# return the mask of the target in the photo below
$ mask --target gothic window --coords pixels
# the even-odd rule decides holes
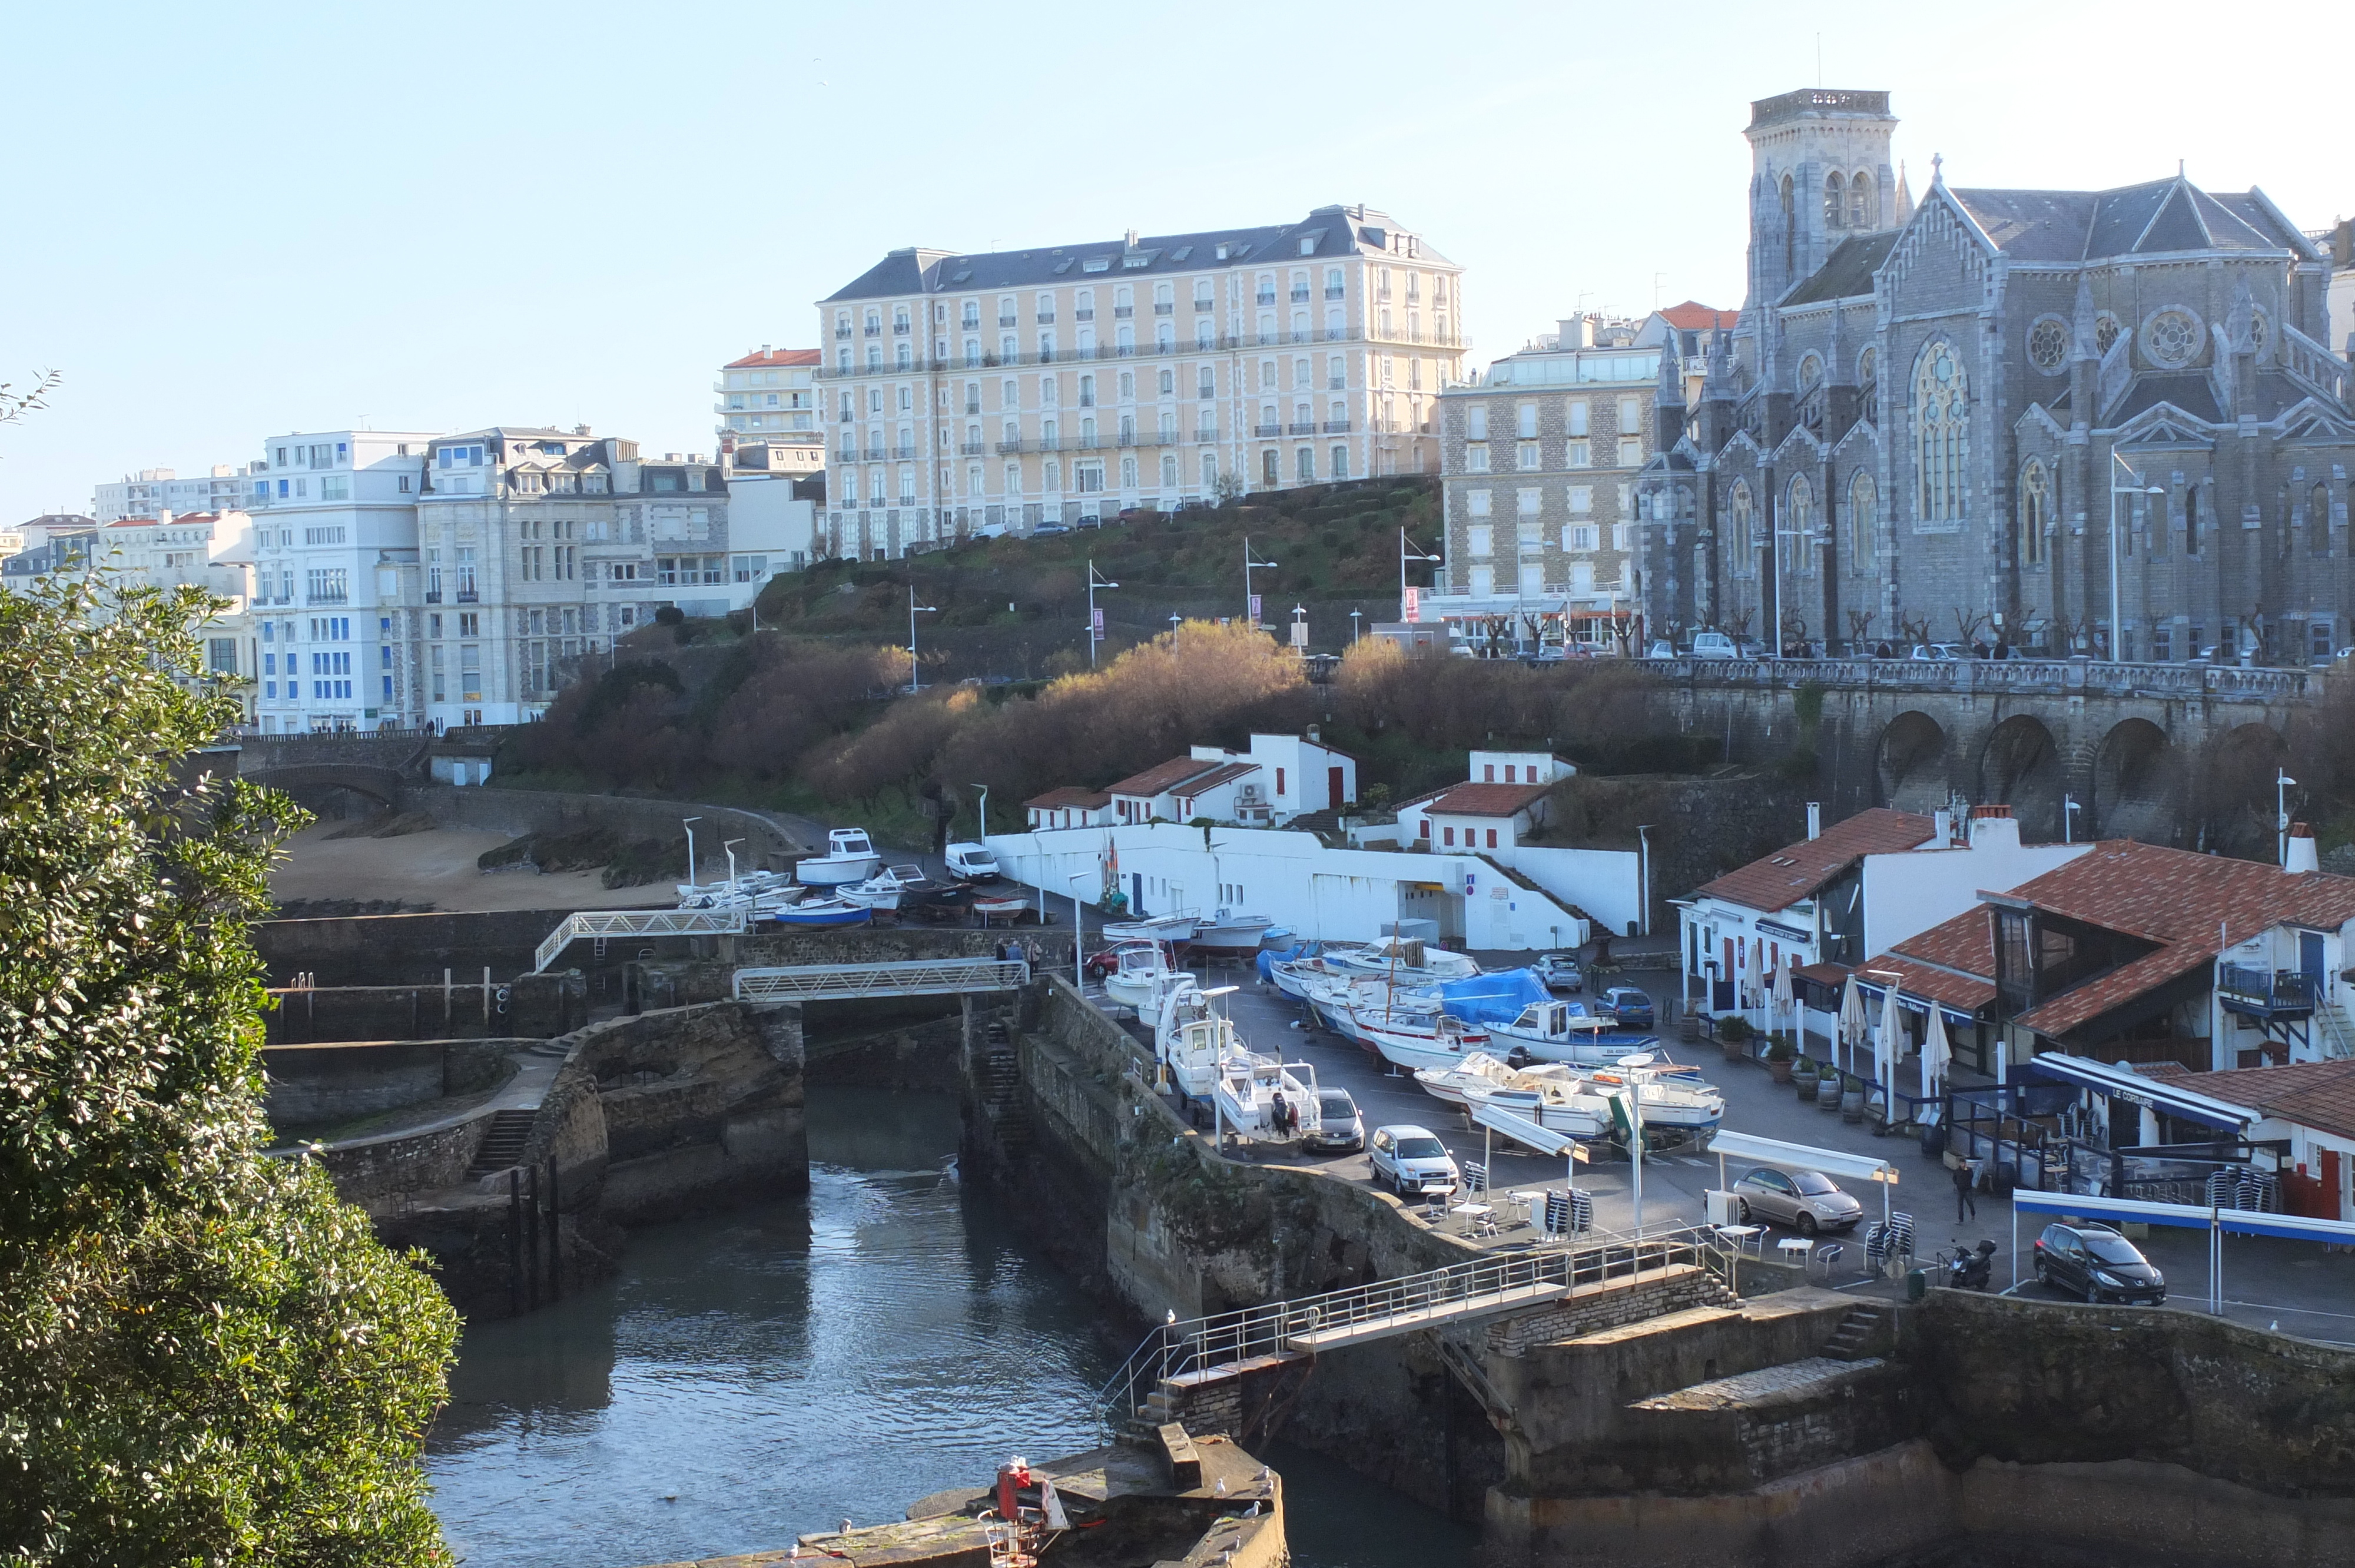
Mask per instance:
[[[1786,529],[1780,532],[1791,541],[1790,568],[1797,575],[1812,575],[1816,563],[1816,513],[1811,482],[1803,474],[1793,477],[1786,494]]]
[[[1796,376],[1797,419],[1804,428],[1817,435],[1822,435],[1824,423],[1823,362],[1811,353],[1802,360]]]
[[[1729,549],[1736,565],[1736,576],[1755,577],[1757,570],[1757,553],[1763,541],[1756,535],[1752,494],[1746,482],[1736,480],[1728,497]]]
[[[2269,339],[2269,323],[2263,310],[2252,312],[2249,333],[2251,350],[2257,361],[2261,364],[2264,359]]]
[[[2021,472],[2019,501],[2019,562],[2026,567],[2041,567],[2046,562],[2046,530],[2051,513],[2050,477],[2041,459],[2030,459]]]
[[[2309,553],[2327,556],[2330,553],[2331,515],[2329,495],[2327,484],[2318,482],[2311,488],[2307,521]]]
[[[2098,353],[2105,356],[2122,334],[2124,325],[2115,315],[2103,311],[2097,317],[2095,328],[2095,346]]]
[[[1942,340],[1930,345],[1921,356],[1913,394],[1917,475],[1917,519],[1925,523],[1960,522],[1967,514],[1968,404],[1966,374],[1951,344]]]
[[[1870,176],[1863,171],[1858,171],[1849,182],[1849,228],[1862,229],[1878,228],[1877,204],[1873,198],[1873,185]]]
[[[1787,276],[1796,267],[1796,214],[1793,182],[1786,175],[1780,184],[1780,201],[1784,232],[1784,270]]]
[[[2200,319],[2187,308],[2170,305],[2155,313],[2146,321],[2142,334],[2143,351],[2146,358],[2159,368],[2173,369],[2190,366],[2200,355],[2203,333]]]
[[[1853,565],[1859,571],[1870,570],[1874,564],[1879,521],[1877,483],[1870,472],[1859,471],[1851,481],[1848,523]]]
[[[2058,374],[2065,366],[2070,340],[2069,326],[2057,315],[2044,315],[2034,322],[2030,328],[2027,339],[2028,357],[2036,369],[2047,374]]]
[[[1825,188],[1824,204],[1825,225],[1827,228],[1837,229],[1843,225],[1845,200],[1845,183],[1842,174],[1834,171],[1828,178]]]
[[[1860,418],[1878,426],[1880,420],[1877,376],[1877,350],[1868,347],[1860,355],[1858,364]]]

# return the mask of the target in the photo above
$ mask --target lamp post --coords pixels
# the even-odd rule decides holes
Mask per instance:
[[[2277,865],[2286,865],[2286,842],[2290,821],[2286,804],[2286,789],[2296,785],[2297,781],[2277,768],[2276,789],[2277,793]]]
[[[973,786],[980,791],[979,812],[979,837],[985,844],[987,837],[986,829],[986,803],[989,789],[987,785],[976,784]]]
[[[919,613],[936,612],[936,607],[921,606],[916,601],[916,593],[911,582],[909,589],[911,635],[910,647],[911,677],[910,690],[911,694],[922,690],[917,654],[917,617]]]
[[[2111,481],[2112,511],[2106,544],[2109,587],[2109,632],[2111,662],[2123,662],[2118,536],[2119,533],[2118,497],[2133,493],[2165,495],[2164,487],[2145,485],[2143,480],[2114,448],[2112,453],[2114,467]],[[2117,471],[2123,471],[2130,482],[2122,486],[2117,482]]]
[[[1183,619],[1179,612],[1173,611],[1167,619],[1173,634],[1181,627]]]
[[[723,841],[723,850],[727,856],[729,866],[729,884],[731,895],[737,895],[738,889],[738,881],[733,846],[745,842],[742,838]]]
[[[1255,599],[1252,594],[1251,574],[1254,568],[1273,569],[1280,564],[1270,561],[1254,561],[1247,535],[1243,541],[1243,565],[1246,591],[1245,618],[1249,625],[1256,628],[1259,620]]]
[[[692,824],[702,819],[698,816],[682,819],[687,841],[688,879],[690,886],[697,885],[694,840]]]
[[[1306,612],[1304,605],[1296,604],[1292,613],[1291,636],[1291,645],[1295,652],[1305,655],[1307,649],[1307,637]]]
[[[1419,545],[1410,551],[1410,541],[1406,529],[1401,527],[1400,534],[1401,620],[1404,622],[1408,619],[1406,603],[1408,589],[1407,574],[1409,562],[1437,564],[1443,562],[1444,556],[1422,553]]]
[[[1082,903],[1076,885],[1092,875],[1102,874],[1095,871],[1084,871],[1069,875],[1066,883],[1071,885],[1074,906],[1073,934],[1074,947],[1074,991],[1083,991],[1084,948],[1083,941],[1083,915]]]
[[[1353,645],[1361,639],[1360,624],[1362,610],[1354,608],[1350,613],[1352,621],[1352,637],[1351,641]]]
[[[1639,918],[1642,934],[1647,937],[1651,934],[1650,887],[1648,848],[1648,834],[1654,825],[1638,825],[1639,843],[1639,897],[1641,901]]]
[[[2080,803],[2075,801],[2073,795],[2064,794],[2064,844],[2073,843],[2073,821],[2075,814],[2083,809]]]
[[[1090,664],[1092,669],[1096,662],[1096,649],[1103,637],[1102,628],[1095,607],[1094,597],[1097,589],[1117,589],[1120,585],[1116,582],[1101,580],[1091,557],[1087,562]]]

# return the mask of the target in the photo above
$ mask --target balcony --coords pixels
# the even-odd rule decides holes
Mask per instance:
[[[884,460],[886,455],[886,450],[879,446],[873,446],[867,449],[865,456],[867,461],[879,461]]]
[[[975,442],[960,443],[957,450],[960,455],[969,457],[984,455],[986,443]]]
[[[996,446],[996,451],[1001,455],[1018,455],[1025,450],[1025,442],[1019,440],[999,441]]]
[[[1000,329],[1009,329],[1018,325],[1018,317],[1011,315],[1001,314],[997,319],[997,324]]]
[[[1279,422],[1270,424],[1258,424],[1253,427],[1253,434],[1255,438],[1263,439],[1281,437],[1284,432],[1284,427]]]
[[[871,322],[865,324],[863,331],[863,335],[868,337],[879,337],[881,330],[879,323]]]
[[[911,461],[917,455],[917,449],[911,444],[898,446],[892,449],[892,455],[896,461]]]
[[[443,603],[443,594],[439,588],[427,590],[423,596],[425,604],[435,605]],[[292,602],[282,600],[275,602]],[[273,601],[262,600],[266,603]]]
[[[1194,434],[1194,440],[1199,444],[1217,444],[1220,440],[1220,432],[1216,427],[1204,427],[1197,429]]]
[[[1318,427],[1316,421],[1294,421],[1286,427],[1287,434],[1294,436],[1312,436],[1317,433]]]
[[[1034,319],[1037,324],[1045,325],[1053,323],[1057,318],[1057,313],[1052,310],[1044,310],[1037,313]]]
[[[1328,286],[1324,291],[1324,298],[1329,302],[1337,302],[1344,299],[1346,292],[1345,287],[1336,286]]]
[[[1165,316],[1171,315],[1175,310],[1174,302],[1156,302],[1154,308],[1154,313],[1157,316]]]
[[[2270,1019],[2308,1017],[2315,1010],[2314,985],[2309,977],[2296,970],[2274,970],[2226,963],[2221,967],[2217,988],[2217,999],[2226,1010],[2248,1016]]]
[[[1273,306],[1276,302],[1276,296],[1273,291],[1258,293],[1255,297],[1255,303],[1259,306]]]
[[[461,604],[475,603],[479,601],[479,594],[477,590],[470,588],[460,588],[454,595],[454,601]],[[344,603],[343,596],[337,596],[332,602]],[[321,600],[314,600],[314,602],[331,602]]]
[[[847,341],[852,334],[851,330],[847,324],[839,324],[834,330],[834,336],[837,341]]]
[[[1094,321],[1096,313],[1092,307],[1081,307],[1074,310],[1074,321],[1081,323],[1089,323]]]
[[[904,320],[894,321],[892,327],[892,334],[897,336],[904,336],[910,334],[910,323]]]
[[[1114,316],[1115,320],[1129,320],[1134,318],[1135,313],[1135,308],[1133,304],[1121,304],[1114,307]]]
[[[1192,302],[1193,309],[1199,313],[1206,313],[1215,310],[1216,302],[1214,297],[1197,296]]]
[[[1348,418],[1337,420],[1330,420],[1324,422],[1321,428],[1325,434],[1348,434],[1352,429],[1352,421]]]
[[[1296,304],[1308,302],[1311,297],[1311,291],[1305,287],[1296,287],[1290,291],[1289,297],[1290,302]]]

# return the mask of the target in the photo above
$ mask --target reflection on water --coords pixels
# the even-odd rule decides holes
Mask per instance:
[[[783,1548],[800,1531],[899,1518],[908,1503],[936,1489],[985,1484],[1006,1456],[1051,1457],[1095,1446],[1094,1396],[1118,1359],[1092,1304],[1018,1240],[999,1201],[944,1176],[958,1137],[957,1108],[948,1097],[815,1087],[810,1093],[811,1195],[635,1232],[619,1277],[520,1320],[480,1323],[466,1333],[447,1409],[430,1436],[427,1462],[448,1540],[468,1563],[496,1568],[594,1568]],[[1286,1476],[1295,1559],[1301,1568],[1451,1568],[1470,1563],[1476,1536],[1316,1456],[1282,1448],[1270,1452]]]

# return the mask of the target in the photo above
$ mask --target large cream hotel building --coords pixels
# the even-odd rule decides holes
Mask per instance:
[[[897,250],[820,304],[820,422],[828,445],[827,543],[834,553],[875,559],[980,532],[1024,532],[1138,507],[1167,510],[1224,493],[1439,469],[1435,398],[1463,370],[1461,270],[1419,237],[1366,207],[1326,207],[1292,224],[968,255],[917,249]]]

